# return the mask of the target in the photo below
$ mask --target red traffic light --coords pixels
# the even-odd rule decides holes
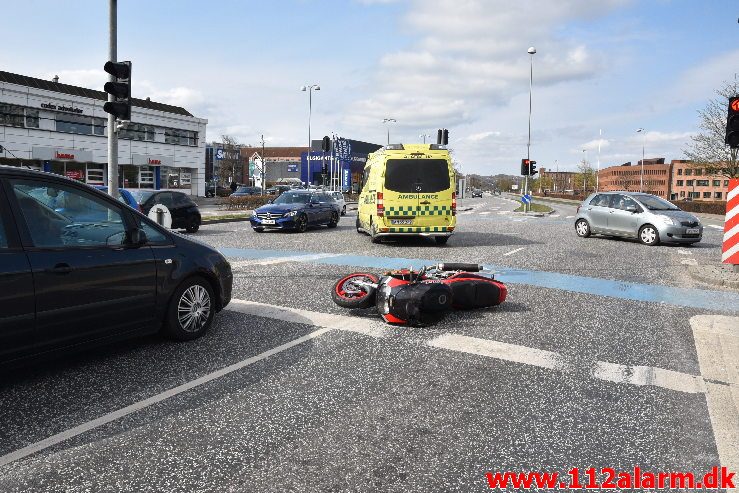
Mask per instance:
[[[107,61],[104,66],[104,71],[118,79],[129,79],[131,74],[131,61],[117,62]]]

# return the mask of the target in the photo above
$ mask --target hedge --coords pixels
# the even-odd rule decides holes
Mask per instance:
[[[236,210],[252,210],[268,203],[269,199],[274,199],[275,195],[249,195],[251,196],[228,197],[219,203],[220,208],[231,211]]]
[[[714,202],[702,201],[671,201],[680,208],[685,211],[691,212],[712,214],[725,215],[726,211],[726,202],[722,202],[718,201]]]

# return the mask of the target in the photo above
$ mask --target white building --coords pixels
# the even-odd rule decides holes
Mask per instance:
[[[108,96],[105,92],[0,71],[0,146],[4,147],[0,155],[0,164],[19,165],[61,174],[91,184],[107,184],[107,114],[102,110]],[[205,192],[205,149],[207,120],[195,117],[183,108],[147,100],[133,99],[131,126],[119,132],[119,185],[128,188],[174,188],[187,190],[190,194],[203,196]]]

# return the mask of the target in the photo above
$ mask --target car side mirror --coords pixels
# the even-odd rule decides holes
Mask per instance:
[[[145,244],[148,240],[146,234],[144,230],[140,228],[135,228],[129,232],[129,245],[137,247]]]

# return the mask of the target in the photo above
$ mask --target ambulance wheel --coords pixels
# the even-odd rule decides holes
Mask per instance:
[[[374,223],[370,225],[370,230],[371,242],[374,244],[378,244],[381,242],[381,238],[378,234],[377,229]]]

